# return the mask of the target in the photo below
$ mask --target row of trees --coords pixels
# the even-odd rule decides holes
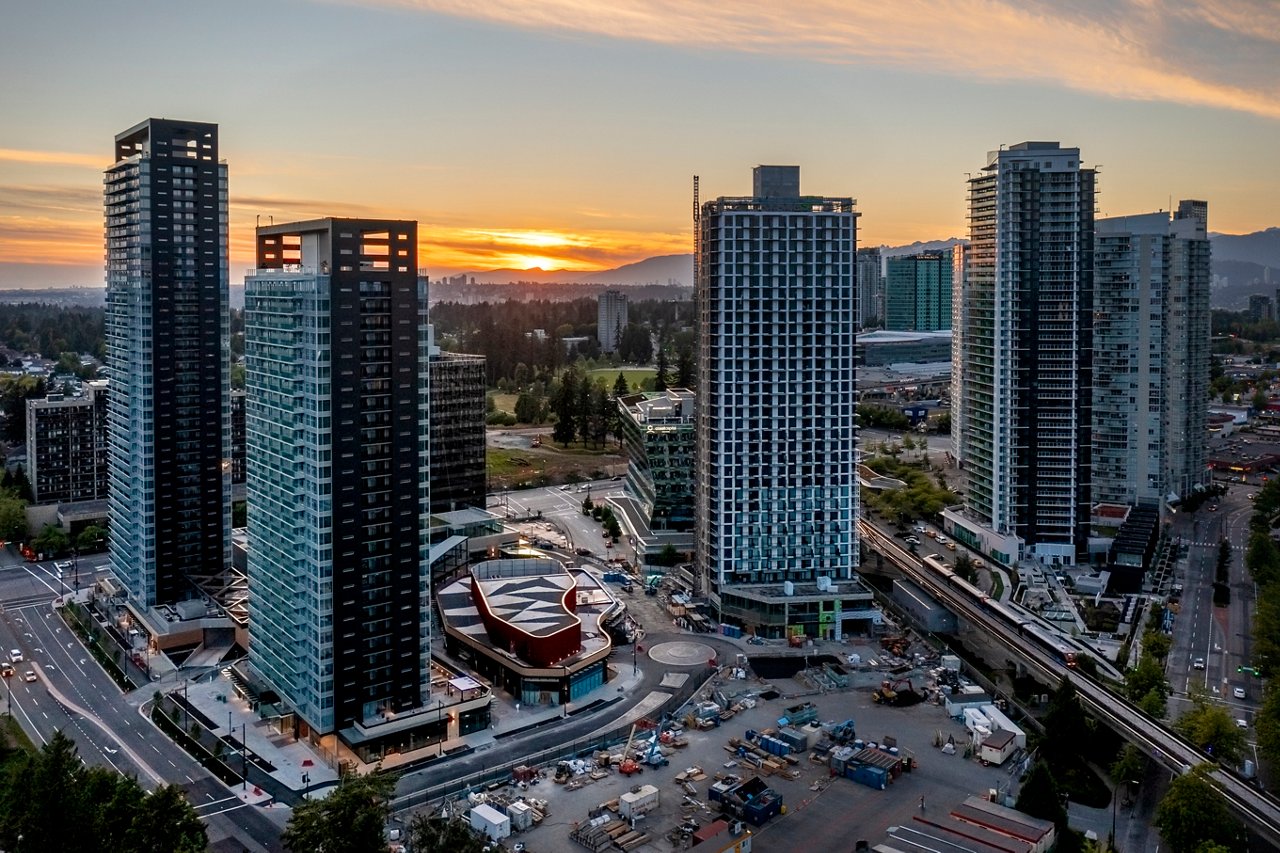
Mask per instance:
[[[179,787],[167,784],[149,793],[133,778],[105,768],[84,765],[73,741],[58,731],[40,751],[12,750],[3,755],[4,768],[0,780],[0,847],[6,850],[54,850],[71,853],[126,849],[140,853],[194,853],[207,849],[206,829]]]
[[[5,304],[0,316],[0,344],[21,353],[32,353],[51,360],[59,359],[63,353],[88,353],[101,360],[105,359],[104,312],[103,308],[77,307],[32,303],[28,304]]]
[[[1253,646],[1253,666],[1257,676],[1267,679],[1262,704],[1254,719],[1260,753],[1271,762],[1280,761],[1280,691],[1276,677],[1280,664],[1280,547],[1270,533],[1280,518],[1280,480],[1271,479],[1257,494],[1250,526],[1250,537],[1245,556],[1245,565],[1258,589],[1252,624]]]
[[[621,438],[621,420],[615,398],[607,391],[603,381],[582,373],[576,365],[571,365],[560,377],[558,388],[550,402],[550,409],[556,420],[552,433],[553,440],[567,448],[575,439],[580,439],[585,447],[589,442],[599,449],[610,434]],[[620,373],[614,387],[616,392],[626,386],[625,378]]]
[[[335,789],[322,799],[306,800],[295,807],[282,837],[284,845],[294,853],[386,853],[385,827],[391,816],[390,804],[396,781],[394,776],[376,773],[363,776],[350,775],[343,778]],[[407,826],[408,842],[414,853],[480,853],[488,847],[465,823],[417,815]]]

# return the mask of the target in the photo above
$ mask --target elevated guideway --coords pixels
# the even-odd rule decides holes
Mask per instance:
[[[867,545],[881,554],[913,581],[971,624],[984,630],[1027,667],[1029,672],[1049,684],[1057,684],[1063,676],[1070,676],[1082,701],[1090,713],[1170,771],[1183,775],[1210,758],[1172,729],[1146,715],[1125,699],[1077,670],[1069,668],[1050,653],[1019,633],[1018,627],[1009,625],[1007,616],[991,608],[986,596],[968,584],[952,585],[942,576],[929,570],[921,560],[865,520],[859,520],[859,534]],[[1280,801],[1252,787],[1233,771],[1215,765],[1207,777],[1244,822],[1274,846],[1280,847]]]

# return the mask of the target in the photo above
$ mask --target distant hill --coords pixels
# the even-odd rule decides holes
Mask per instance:
[[[885,258],[916,254],[928,251],[938,251],[948,249],[958,244],[967,243],[966,239],[955,237],[943,240],[927,241],[917,241],[909,245],[893,247],[881,246],[881,255]]]
[[[1275,298],[1277,289],[1280,285],[1280,228],[1275,227],[1243,235],[1210,233],[1213,274],[1226,284],[1214,290],[1211,299],[1212,307],[1230,310],[1242,310],[1247,308],[1249,296],[1260,294]]]
[[[623,285],[673,284],[687,286],[693,286],[692,254],[683,254],[652,257],[613,269],[589,272],[533,269],[500,269],[465,273],[468,279],[474,277],[476,284],[503,284],[513,282],[576,283]]]

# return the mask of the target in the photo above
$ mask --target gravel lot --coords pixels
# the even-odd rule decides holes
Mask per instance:
[[[908,708],[891,708],[873,704],[870,693],[881,676],[867,671],[854,680],[859,686],[822,695],[786,699],[786,694],[802,690],[800,683],[785,678],[772,682],[784,695],[742,712],[716,730],[687,732],[688,748],[670,751],[671,764],[628,778],[616,772],[573,791],[550,781],[551,767],[546,778],[528,789],[527,796],[547,800],[549,814],[541,825],[506,842],[524,841],[532,853],[549,853],[584,849],[568,839],[569,832],[599,805],[613,800],[636,785],[650,783],[660,790],[660,807],[639,826],[652,837],[639,851],[667,851],[675,849],[665,835],[680,822],[683,794],[674,781],[676,774],[691,766],[700,766],[709,778],[696,784],[698,801],[706,802],[708,790],[718,772],[748,773],[745,767],[724,766],[735,758],[724,748],[730,736],[741,738],[746,730],[773,726],[785,707],[807,699],[817,706],[824,723],[855,719],[859,737],[871,741],[893,736],[904,753],[914,755],[919,769],[901,776],[883,792],[841,778],[831,779],[827,768],[801,756],[799,779],[771,776],[765,781],[783,796],[788,813],[755,830],[754,851],[852,851],[857,838],[879,843],[887,827],[920,817],[920,798],[925,800],[925,818],[938,819],[969,795],[985,795],[990,788],[1008,788],[1012,761],[1001,768],[986,767],[959,754],[948,756],[932,746],[937,733],[953,735],[961,748],[965,740],[964,726],[949,719],[940,705],[921,704]],[[764,689],[759,681],[728,681],[725,692]],[[703,826],[718,816],[718,806],[696,813]],[[918,672],[912,682],[919,688],[925,680]]]

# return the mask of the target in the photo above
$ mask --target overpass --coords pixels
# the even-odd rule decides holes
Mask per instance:
[[[1188,773],[1194,765],[1211,760],[1193,744],[1165,725],[1151,718],[1122,697],[1112,692],[1081,672],[1069,669],[1048,652],[1029,643],[988,605],[985,596],[977,600],[968,590],[950,586],[944,578],[931,571],[914,555],[866,521],[859,519],[859,536],[912,580],[975,627],[980,627],[1026,665],[1030,673],[1047,683],[1056,685],[1063,676],[1070,676],[1084,705],[1094,716],[1170,771],[1180,774]],[[1274,846],[1280,847],[1280,801],[1252,787],[1231,770],[1214,764],[1208,778],[1245,823]]]

